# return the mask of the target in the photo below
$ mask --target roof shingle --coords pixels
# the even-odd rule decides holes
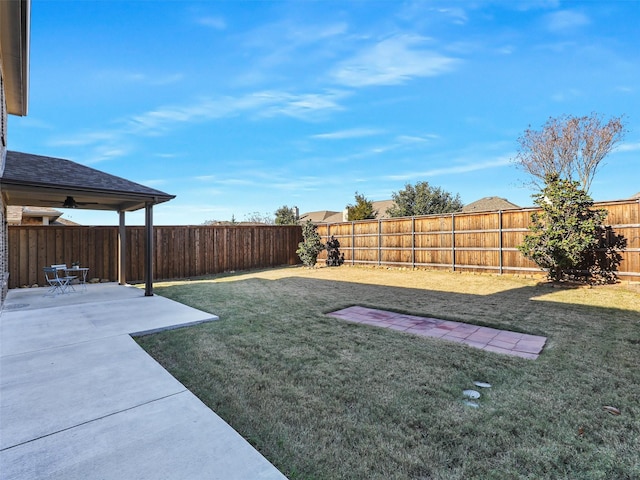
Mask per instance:
[[[36,185],[40,184],[46,186],[54,185],[62,187],[82,188],[110,192],[122,192],[163,197],[174,197],[168,194],[122,178],[64,159],[18,152],[8,151],[6,157],[5,171],[2,176],[2,181],[12,181]]]

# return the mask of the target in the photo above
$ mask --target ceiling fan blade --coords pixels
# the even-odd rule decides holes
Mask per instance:
[[[71,196],[67,196],[65,200],[62,205],[62,208],[76,208],[81,205],[96,205],[100,203],[98,202],[78,202]]]

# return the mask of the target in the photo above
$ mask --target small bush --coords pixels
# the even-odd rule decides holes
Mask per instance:
[[[309,220],[304,224],[302,226],[303,242],[299,242],[299,247],[296,252],[304,265],[311,268],[315,266],[319,253],[326,247],[322,244],[320,236],[317,232],[317,227]]]

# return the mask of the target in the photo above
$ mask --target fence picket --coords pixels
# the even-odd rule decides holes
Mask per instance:
[[[518,251],[517,246],[521,244],[531,222],[531,215],[535,208],[491,212],[465,213],[357,221],[318,225],[318,233],[326,240],[330,231],[339,241],[347,263],[358,264],[424,267],[462,271],[521,273],[541,272],[539,268]],[[621,252],[622,260],[617,273],[621,280],[640,281],[640,200],[629,200],[595,203],[594,208],[605,208],[608,212],[607,225],[627,240],[627,249]]]
[[[156,280],[194,277],[234,270],[252,269],[295,264],[300,262],[295,252],[302,238],[300,226],[280,226],[253,225],[249,226],[155,226],[154,231],[154,275]],[[42,267],[58,263],[70,264],[77,261],[89,268],[89,277],[117,281],[117,243],[118,227],[56,226],[8,226],[9,288],[44,283]],[[144,280],[145,227],[131,226],[126,228],[126,240],[127,282],[139,282]]]
[[[540,272],[539,268],[517,250],[528,230],[534,208],[470,214],[462,213],[327,224],[318,224],[318,233],[327,241],[332,234],[339,242],[346,264],[385,265],[500,273],[525,273]],[[302,236],[300,226],[158,226],[154,227],[155,279],[188,278],[224,272],[300,263],[296,251]],[[49,264],[78,262],[90,268],[90,277],[117,281],[117,227],[51,226],[8,226],[9,288],[42,283],[42,267]],[[640,281],[640,200],[595,203],[595,208],[605,208],[608,213],[606,221],[616,234],[623,236],[627,242],[618,271],[620,280]],[[144,281],[145,227],[126,227],[127,281]],[[324,251],[319,260],[326,256]]]

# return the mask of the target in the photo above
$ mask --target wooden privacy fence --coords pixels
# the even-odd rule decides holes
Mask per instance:
[[[244,270],[299,263],[299,258],[295,252],[302,237],[300,226],[253,226],[159,226],[154,228],[154,276],[157,280],[195,277],[235,270]],[[118,227],[54,226],[8,226],[9,288],[44,283],[42,267],[53,264],[78,262],[89,269],[89,277],[116,281],[118,272],[117,255]],[[126,277],[129,282],[144,281],[145,227],[126,227]]]
[[[324,224],[318,225],[318,232],[326,242],[333,235],[340,243],[340,251],[345,257],[345,264],[358,264],[421,267],[459,271],[479,271],[499,273],[532,273],[541,271],[536,264],[524,257],[516,247],[522,243],[531,223],[531,213],[537,209],[519,209],[494,212],[463,213]],[[623,236],[627,242],[617,274],[621,280],[640,281],[640,199],[596,203],[593,208],[605,208],[608,213],[605,224],[612,227],[614,233]]]

